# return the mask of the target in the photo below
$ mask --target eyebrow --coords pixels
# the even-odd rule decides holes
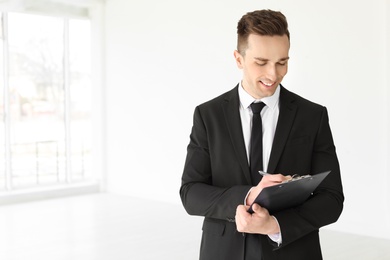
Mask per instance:
[[[258,57],[256,57],[253,59],[264,62],[269,61],[269,59]],[[286,61],[289,60],[289,57],[285,57],[280,59],[279,58],[278,62],[282,61]]]

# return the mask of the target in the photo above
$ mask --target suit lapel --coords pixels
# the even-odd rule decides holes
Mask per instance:
[[[280,99],[280,109],[278,121],[276,129],[272,148],[269,162],[267,172],[275,172],[278,163],[289,135],[291,128],[293,124],[297,109],[296,105],[294,102],[295,100],[292,94],[281,86]]]
[[[251,180],[249,168],[244,139],[243,137],[241,120],[239,112],[239,106],[238,85],[232,91],[228,92],[227,97],[226,95],[225,101],[222,105],[223,107],[224,115],[230,137],[232,143],[237,157],[240,165],[248,182],[251,183]]]

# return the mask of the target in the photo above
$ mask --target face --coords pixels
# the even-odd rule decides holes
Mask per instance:
[[[257,99],[272,96],[276,90],[277,87],[282,81],[287,72],[288,67],[289,51],[290,44],[287,35],[281,36],[263,36],[252,34],[250,34],[248,38],[248,46],[245,53],[241,54],[236,50],[234,54],[238,68],[243,70],[243,77],[242,84],[244,89],[253,97]]]

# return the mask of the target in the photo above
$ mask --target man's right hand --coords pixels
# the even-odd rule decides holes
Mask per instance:
[[[252,188],[246,200],[246,205],[252,205],[252,204],[258,195],[259,195],[263,188],[279,184],[283,182],[291,179],[291,175],[285,176],[281,174],[269,174],[264,176],[263,176],[261,180],[258,184],[258,185]]]

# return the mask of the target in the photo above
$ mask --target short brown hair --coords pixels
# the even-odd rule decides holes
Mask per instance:
[[[286,18],[282,13],[278,11],[268,10],[257,10],[252,12],[249,12],[242,17],[239,21],[237,27],[237,32],[238,36],[237,41],[237,50],[243,55],[244,55],[248,42],[248,38],[250,34],[255,34],[265,36],[272,36],[276,35],[280,36],[287,35],[288,39],[290,39],[290,35],[288,29],[288,24]]]

